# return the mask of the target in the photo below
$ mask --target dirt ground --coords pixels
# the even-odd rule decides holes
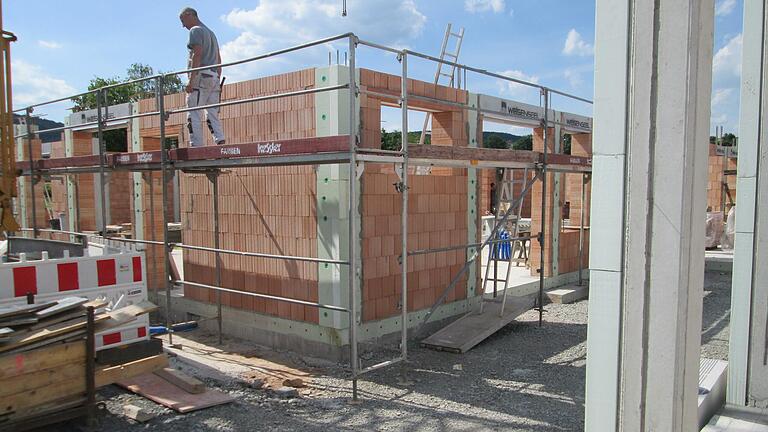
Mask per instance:
[[[183,353],[172,359],[173,365],[236,398],[233,403],[182,415],[114,386],[100,390],[105,405],[99,412],[96,429],[114,432],[146,430],[156,431],[256,431],[260,430],[301,431],[475,431],[480,430],[563,431],[582,430],[583,422],[588,300],[569,305],[547,304],[544,325],[539,328],[536,311],[530,311],[464,355],[426,350],[413,341],[410,346],[409,377],[414,383],[404,386],[400,381],[400,370],[397,366],[372,373],[360,381],[361,404],[350,404],[351,386],[345,366],[268,350],[228,338],[220,349],[214,337],[198,331],[181,335]],[[730,274],[707,272],[705,284],[702,356],[727,360],[730,290]],[[128,402],[154,412],[158,416],[145,424],[137,424],[122,415],[122,406]],[[306,384],[297,398],[283,399],[273,392],[285,379],[300,377]],[[392,356],[395,350],[385,348],[362,353],[367,364]],[[265,388],[257,389],[248,385],[255,378],[265,379]],[[55,430],[79,430],[78,424],[67,424]]]

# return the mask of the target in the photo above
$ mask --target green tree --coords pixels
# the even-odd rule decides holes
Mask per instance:
[[[487,148],[504,149],[508,149],[511,145],[501,137],[497,135],[489,135],[485,140],[483,146]]]
[[[721,138],[721,145],[726,146],[733,146],[737,144],[738,138],[732,133],[725,133]],[[710,144],[717,144],[717,136],[710,136]]]
[[[723,135],[722,140],[722,145],[727,146],[733,146],[737,144],[737,137],[732,133],[727,133]]]
[[[401,133],[397,131],[392,132],[388,132],[382,128],[381,133],[381,149],[388,150],[397,151],[401,149],[402,138],[401,137]]]
[[[122,103],[130,101],[134,90],[129,86],[120,86],[107,89],[107,98],[110,105]],[[88,94],[71,99],[74,103],[73,112],[78,112],[97,108],[96,93],[88,93]],[[108,78],[95,77],[89,81],[88,90],[90,91],[107,86],[119,84],[122,80],[118,77]]]
[[[107,104],[114,105],[129,102],[135,102],[139,100],[154,97],[155,91],[155,79],[141,82],[116,86],[107,90]],[[134,63],[126,70],[126,78],[114,77],[108,78],[95,77],[89,81],[88,90],[95,90],[102,87],[114,85],[131,81],[151,76],[155,74],[153,67],[139,63]],[[91,93],[72,99],[75,105],[72,111],[77,112],[97,108],[96,94]],[[163,88],[164,94],[180,93],[183,89],[183,84],[178,75],[163,77]]]
[[[532,150],[532,135],[529,134],[521,137],[515,141],[512,145],[512,149],[519,150]]]
[[[107,89],[107,105],[115,105],[130,102],[135,102],[139,100],[154,97],[156,84],[156,80],[150,80],[117,86],[117,84],[123,83],[155,75],[153,67],[139,63],[134,63],[126,71],[126,78],[115,77],[109,78],[95,77],[89,81],[88,90],[95,90],[107,86],[116,86]],[[123,128],[119,129],[107,130],[103,132],[106,151],[111,152],[127,152],[127,131]],[[97,108],[96,93],[90,93],[73,99],[74,105],[73,112],[77,112]],[[163,77],[163,89],[165,94],[180,93],[183,89],[183,84],[177,75]]]
[[[154,69],[150,66],[139,63],[133,63],[127,70],[127,81],[137,80],[143,78],[155,75]],[[137,100],[149,98],[155,96],[156,80],[148,80],[132,84]],[[184,88],[182,81],[178,75],[168,75],[163,78],[163,94],[172,94],[182,92]]]

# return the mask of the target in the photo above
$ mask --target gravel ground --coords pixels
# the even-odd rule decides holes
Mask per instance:
[[[250,431],[264,430],[333,431],[355,430],[388,431],[472,431],[481,430],[570,431],[583,429],[584,391],[588,300],[569,305],[547,304],[544,327],[538,327],[537,312],[530,311],[464,355],[433,351],[411,344],[410,351],[412,385],[401,385],[398,367],[376,371],[359,382],[363,403],[350,405],[350,384],[345,367],[324,365],[311,384],[313,396],[294,399],[279,399],[269,390],[251,389],[239,382],[204,379],[209,386],[227,392],[236,398],[237,402],[184,415],[179,415],[150,401],[111,386],[99,392],[106,402],[97,419],[97,430],[116,432],[146,430],[179,431]],[[702,355],[727,360],[730,289],[730,274],[707,272],[705,285]],[[122,406],[129,402],[157,414],[156,418],[145,424],[137,424],[122,416]],[[364,353],[369,363],[390,356],[392,351],[382,350]],[[285,354],[286,362],[312,369],[315,363]],[[60,431],[79,430],[75,424],[55,428]]]

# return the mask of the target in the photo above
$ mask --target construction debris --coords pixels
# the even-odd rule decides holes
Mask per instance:
[[[206,389],[205,384],[196,378],[189,376],[178,370],[170,368],[165,368],[155,371],[155,374],[189,393],[196,394],[204,393]]]
[[[574,285],[572,286],[567,286],[552,290],[547,291],[546,295],[551,302],[561,304],[568,304],[588,298],[589,290],[588,286],[582,286]]]
[[[190,393],[167,380],[153,373],[147,373],[117,382],[118,385],[162,405],[181,413],[185,413],[210,407],[227,403],[234,401],[234,398],[227,394],[213,389],[207,389],[203,392],[198,394]]]
[[[302,379],[300,378],[290,378],[292,379],[287,379],[283,381],[283,386],[295,388],[304,388],[306,385]]]
[[[147,302],[109,312],[95,313],[89,325],[88,311],[104,308],[108,303],[100,300],[91,301],[78,297],[70,297],[49,303],[5,308],[0,311],[3,327],[3,337],[0,341],[0,380],[3,384],[0,388],[0,430],[22,430],[26,423],[47,418],[53,420],[67,412],[88,413],[87,400],[93,401],[93,391],[98,388],[135,375],[152,371],[167,366],[167,357],[163,354],[152,356],[121,364],[104,367],[95,363],[94,333],[120,326],[157,307]],[[94,383],[89,389],[87,382]]]
[[[251,388],[256,389],[260,389],[264,387],[265,383],[266,382],[262,379],[258,378],[255,378],[248,382],[248,386]]]
[[[284,387],[286,386],[275,389],[274,391],[276,395],[277,396],[285,399],[298,397],[299,395],[298,391],[294,388],[290,387]]]
[[[123,407],[124,409],[123,414],[127,417],[131,419],[140,423],[146,422],[154,418],[156,415],[144,409],[134,405],[128,404]]]

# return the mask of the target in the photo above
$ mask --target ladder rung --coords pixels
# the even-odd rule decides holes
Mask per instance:
[[[440,75],[443,76],[451,78],[454,76],[451,74],[449,74],[443,73],[441,71]]]
[[[457,58],[457,56],[451,53],[444,53],[444,56],[448,56],[453,58]]]
[[[463,38],[463,35],[458,33],[451,32],[450,35],[454,36],[458,38]]]

